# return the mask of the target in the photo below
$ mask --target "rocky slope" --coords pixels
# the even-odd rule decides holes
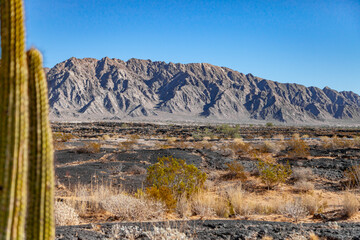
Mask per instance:
[[[116,59],[106,58],[99,60],[88,58],[83,59],[71,58],[58,64],[47,72],[52,120],[122,120],[135,119],[188,121],[251,122],[255,120],[276,121],[291,123],[314,123],[344,121],[360,121],[360,96],[352,92],[338,92],[329,88],[320,89],[315,87],[307,87],[296,84],[284,84],[256,77],[251,74],[245,75],[233,70],[204,63],[184,64],[178,64],[135,59],[131,59],[126,62]]]

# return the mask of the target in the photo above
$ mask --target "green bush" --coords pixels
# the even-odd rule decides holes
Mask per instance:
[[[206,174],[202,172],[192,164],[186,164],[184,160],[171,157],[164,157],[158,158],[158,163],[153,165],[148,168],[147,181],[148,187],[146,192],[150,195],[149,196],[159,200],[165,200],[161,195],[166,195],[166,199],[165,203],[170,203],[168,207],[172,206],[173,202],[171,198],[178,200],[184,195],[188,198],[198,191],[203,188],[204,183],[206,179]]]
[[[292,174],[292,171],[290,166],[288,162],[285,166],[283,164],[271,163],[267,162],[259,161],[258,166],[260,177],[262,179],[263,183],[265,183],[269,189],[281,183],[285,182],[288,177]]]

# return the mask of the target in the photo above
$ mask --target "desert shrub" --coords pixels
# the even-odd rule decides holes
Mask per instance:
[[[228,179],[238,179],[242,181],[244,181],[248,178],[247,177],[244,171],[244,167],[237,161],[233,161],[229,163],[226,163],[226,165],[228,168],[228,173],[226,173],[223,177],[223,178]]]
[[[174,194],[169,187],[165,186],[155,187],[157,186],[154,186],[146,188],[146,195],[150,197],[152,199],[158,200],[164,203],[165,204],[168,211],[173,211],[176,207],[177,202],[177,198],[174,195]]]
[[[309,154],[309,146],[305,141],[300,138],[298,134],[294,134],[292,138],[291,139],[287,141],[287,150],[290,157],[307,157]]]
[[[360,187],[360,165],[354,165],[345,171],[345,175],[348,180],[350,187]]]
[[[202,189],[204,185],[206,178],[206,174],[202,172],[192,164],[186,164],[184,160],[171,157],[166,157],[158,158],[158,163],[153,165],[148,168],[147,178],[146,179],[147,183],[150,187],[147,188],[147,194],[152,197],[156,199],[163,200],[170,209],[173,209],[176,205],[176,201],[185,194],[187,198],[191,197],[195,193]]]
[[[346,193],[345,194],[343,200],[343,207],[344,215],[349,218],[355,215],[359,210],[359,202],[354,194],[348,192]]]
[[[240,129],[240,126],[238,125],[234,126],[236,127],[231,127],[231,126],[227,124],[224,124],[217,127],[217,132],[218,132],[224,136],[226,138],[238,138],[240,137],[239,133]]]
[[[260,176],[261,179],[266,185],[269,189],[280,183],[281,183],[285,182],[287,178],[291,175],[292,171],[288,162],[286,165],[268,162],[263,161],[259,161],[258,164],[258,169]]]
[[[281,210],[281,213],[285,216],[291,218],[295,220],[295,222],[298,222],[298,220],[306,216],[307,216],[308,212],[307,210],[302,203],[302,202],[301,198],[295,198],[294,200],[286,203]]]
[[[53,140],[57,142],[66,142],[76,137],[70,133],[56,132],[54,132],[53,135]]]
[[[99,153],[101,149],[101,144],[99,143],[93,142],[89,142],[87,143],[82,147],[75,149],[75,152],[78,153]]]
[[[55,224],[59,226],[68,225],[76,225],[80,224],[79,216],[74,209],[65,203],[56,201],[55,204],[54,209],[55,207]]]

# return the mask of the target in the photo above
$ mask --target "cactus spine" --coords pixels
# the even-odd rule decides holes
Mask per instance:
[[[27,57],[25,51],[25,35],[23,11],[23,0],[0,0],[1,26],[1,44],[2,56],[0,70],[0,240],[18,240],[25,239],[25,223],[27,227],[27,239],[54,239],[53,192],[54,178],[51,131],[47,115],[48,111],[47,90],[45,77],[42,67],[41,56],[39,52],[31,49],[28,53],[30,77],[28,75]],[[28,173],[28,157],[29,134],[30,133],[31,146],[30,157],[31,163],[30,173]],[[29,127],[29,109],[31,113],[30,129]],[[30,208],[26,217],[27,202]],[[30,105],[28,98],[30,93]],[[31,192],[27,193],[28,187]]]
[[[42,65],[42,58],[40,52],[34,49],[30,49],[27,54],[29,70],[29,98],[30,122],[29,169],[28,188],[29,194],[28,209],[28,213],[26,221],[26,238],[30,240],[43,239],[54,239],[55,235],[54,220],[53,212],[54,208],[54,192],[53,188],[54,184],[53,154],[52,135],[48,117],[48,103],[47,84],[45,74]]]
[[[23,4],[21,0],[0,0],[1,16],[1,42],[2,58],[0,74],[0,239],[24,239],[24,229],[26,209],[27,179],[28,129],[28,119],[27,70],[25,50],[25,31],[23,23]]]

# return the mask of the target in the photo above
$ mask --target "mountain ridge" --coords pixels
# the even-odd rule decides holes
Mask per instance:
[[[186,64],[138,59],[133,58],[126,61],[106,57],[99,60],[92,58],[79,59],[74,57],[55,65],[52,69],[46,69],[49,86],[50,114],[51,120],[113,120],[142,119],[214,121],[224,121],[237,123],[258,121],[276,121],[286,123],[315,123],[345,121],[352,122],[360,120],[360,96],[350,91],[343,91],[339,92],[328,87],[322,89],[315,87],[307,87],[294,83],[282,83],[257,77],[251,74],[244,74],[226,67],[221,67],[205,63],[190,63]]]

